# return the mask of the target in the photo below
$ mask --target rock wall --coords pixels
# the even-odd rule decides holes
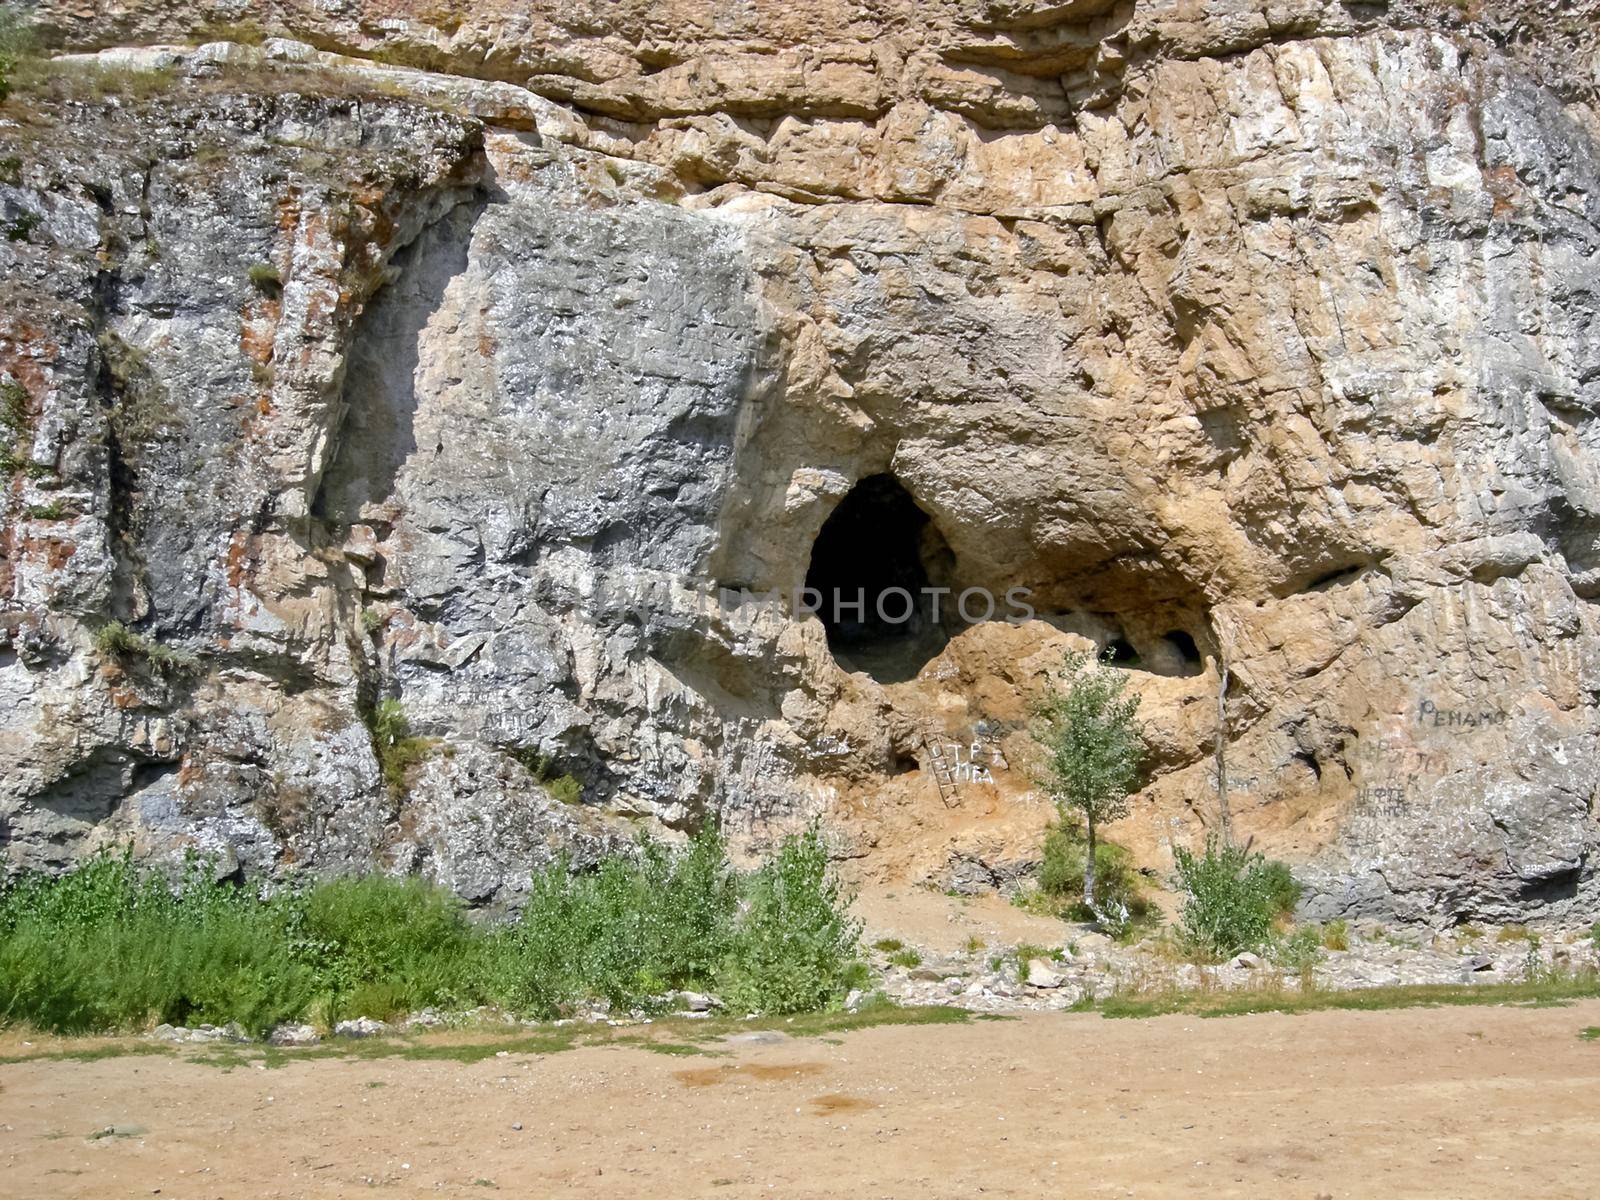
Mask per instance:
[[[376,866],[425,870],[482,905],[514,905],[530,865],[717,816],[750,844],[820,815],[860,875],[965,888],[1003,885],[1026,866],[1047,813],[1028,783],[1025,702],[1066,646],[1110,647],[1145,699],[1153,769],[1119,836],[1153,869],[1216,823],[1220,670],[1234,826],[1302,866],[1310,913],[1427,921],[1595,918],[1600,562],[1600,194],[1592,7],[1156,2],[430,4],[38,4],[31,16],[60,57],[0,109],[0,350],[11,458],[4,504],[0,842],[12,866],[59,866],[96,845],[130,838],[151,854],[198,846],[249,872]],[[969,622],[948,606],[925,640],[856,652],[793,603],[827,519],[854,495],[904,495],[924,522],[872,521],[829,570],[904,559],[940,588],[1026,596],[1030,620]]]

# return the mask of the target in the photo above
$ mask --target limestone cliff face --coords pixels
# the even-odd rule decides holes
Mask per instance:
[[[1303,866],[1311,912],[1431,921],[1600,916],[1594,793],[1600,773],[1600,175],[1593,12],[1580,6],[1456,6],[990,0],[908,3],[286,3],[192,6],[60,2],[32,14],[47,40],[74,56],[1,108],[0,358],[13,460],[4,502],[0,840],[11,864],[59,864],[100,842],[131,838],[153,854],[198,844],[258,871],[374,865],[423,869],[482,904],[514,904],[526,870],[563,846],[585,855],[642,825],[686,828],[714,813],[751,840],[821,815],[863,872],[969,888],[1003,882],[1026,862],[1046,813],[1027,782],[1026,698],[1067,645],[1112,648],[1145,698],[1154,769],[1121,836],[1157,869],[1218,819],[1215,755],[1224,660],[1228,797],[1237,829]],[[770,594],[900,569],[942,588],[1026,595],[1032,620],[970,624],[949,608],[917,638],[854,642]],[[423,739],[402,787],[385,783],[369,725],[388,699]],[[571,773],[582,802],[558,803],[539,778]],[[119,648],[102,631],[115,618],[145,640]]]

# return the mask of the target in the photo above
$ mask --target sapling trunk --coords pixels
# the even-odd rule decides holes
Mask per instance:
[[[1095,892],[1096,828],[1093,816],[1086,813],[1087,839],[1084,873],[1084,904],[1091,913],[1095,912]]]

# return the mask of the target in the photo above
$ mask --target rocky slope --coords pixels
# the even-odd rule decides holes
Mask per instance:
[[[199,846],[248,871],[376,865],[426,870],[480,904],[513,905],[529,864],[715,814],[752,842],[821,815],[862,874],[969,889],[998,885],[1026,867],[1046,815],[1026,773],[1025,700],[1069,644],[1112,648],[1144,697],[1154,768],[1120,836],[1154,869],[1217,821],[1215,750],[1223,660],[1230,806],[1237,829],[1303,866],[1311,914],[1450,921],[1594,918],[1600,664],[1600,190],[1593,7],[1066,0],[747,4],[319,2],[182,6],[56,2],[30,12],[54,59],[0,108],[0,358],[11,459],[3,510],[0,840],[12,865],[51,865],[128,837],[152,854]],[[925,622],[924,637],[850,643],[783,599],[818,575],[871,587],[889,570],[950,590],[1026,595],[1032,620]],[[576,805],[550,794],[563,774],[582,787]]]

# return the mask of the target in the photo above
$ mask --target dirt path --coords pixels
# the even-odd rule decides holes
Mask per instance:
[[[1474,1008],[1111,1021],[1092,1014],[1052,1015],[960,1026],[880,1027],[840,1036],[729,1044],[726,1057],[672,1057],[625,1045],[461,1062],[327,1059],[231,1069],[150,1056],[0,1066],[0,1195],[11,1197],[326,1197],[368,1194],[553,1197],[1163,1197],[1592,1197],[1600,1171],[1600,1043],[1579,1040],[1579,1029],[1600,1024],[1600,1000],[1559,1009]]]

